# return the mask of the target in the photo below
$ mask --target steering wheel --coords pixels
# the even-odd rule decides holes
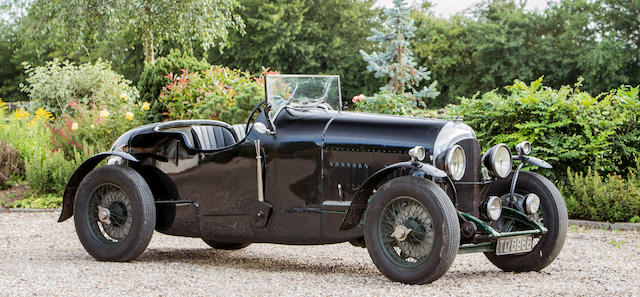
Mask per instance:
[[[261,111],[260,107],[267,102],[265,101],[267,100],[262,100],[256,105],[250,114],[247,121],[245,129],[245,135],[248,135],[250,126],[251,123],[255,114],[261,112]]]

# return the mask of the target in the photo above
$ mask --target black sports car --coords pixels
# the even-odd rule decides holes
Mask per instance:
[[[366,248],[378,269],[391,280],[412,284],[431,282],[443,276],[459,253],[484,252],[489,261],[505,271],[538,271],[549,265],[563,248],[567,227],[567,211],[559,190],[542,175],[520,169],[526,162],[542,168],[551,168],[548,163],[530,156],[531,144],[523,142],[514,147],[515,155],[505,144],[496,144],[483,154],[473,130],[463,122],[357,113],[341,111],[340,85],[338,76],[275,75],[265,77],[265,98],[252,112],[246,124],[234,125],[212,120],[191,120],[156,123],[135,128],[122,135],[108,152],[98,154],[85,161],[72,176],[65,191],[60,223],[74,215],[76,230],[82,244],[93,257],[102,261],[130,261],[140,255],[148,245],[154,230],[166,234],[201,238],[214,249],[240,249],[252,243],[321,244],[348,242]],[[107,165],[95,168],[106,157]],[[513,160],[519,163],[514,171]]]

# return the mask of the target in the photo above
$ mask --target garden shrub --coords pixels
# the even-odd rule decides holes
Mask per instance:
[[[45,194],[50,193],[62,196],[67,183],[72,174],[87,156],[81,153],[77,153],[75,157],[71,160],[67,159],[62,151],[53,151],[46,154],[44,159],[33,158],[28,160],[26,164],[26,180],[28,183],[31,191],[35,194]]]
[[[89,155],[108,150],[116,139],[123,133],[130,129],[144,124],[147,117],[145,110],[149,108],[148,103],[134,104],[130,101],[123,101],[120,106],[112,108],[93,106],[89,106],[82,104],[73,104],[70,108],[71,112],[63,115],[57,120],[52,122],[49,126],[51,130],[51,143],[52,149],[62,151],[66,158],[73,159],[75,155],[75,151],[85,151]]]
[[[44,158],[47,151],[51,150],[50,133],[46,125],[52,122],[52,115],[43,109],[38,109],[34,115],[22,109],[20,109],[11,114],[6,114],[0,113],[0,119],[3,123],[0,127],[0,134],[4,140],[10,144],[20,152],[20,158],[26,163],[27,160],[33,158]]]
[[[353,97],[352,102],[355,103],[355,110],[358,111],[372,113],[398,115],[411,115],[411,111],[415,106],[415,100],[396,93],[389,89],[382,89],[380,92],[370,97],[365,97],[364,95],[360,95]]]
[[[24,175],[24,163],[20,156],[20,152],[11,145],[6,141],[0,139],[0,188],[2,188],[5,183],[9,182],[14,175]]]
[[[252,77],[250,73],[219,66],[200,72],[189,72],[183,69],[181,74],[170,76],[171,80],[160,95],[159,103],[167,110],[168,119],[172,120],[179,119],[209,119],[220,120],[231,124],[244,123],[247,119],[251,111],[264,97],[264,89],[257,78]]]
[[[602,176],[596,171],[588,169],[586,173],[572,172],[569,169],[567,181],[561,188],[562,193],[563,192],[569,215],[572,218],[614,222],[617,221],[635,221],[640,215],[640,177],[637,176],[637,170],[633,170],[628,174],[626,179],[619,175],[614,174]]]
[[[61,195],[55,194],[44,194],[42,195],[32,195],[17,201],[13,202],[12,207],[19,208],[47,209],[52,208],[57,208],[61,206],[63,199]]]
[[[640,125],[638,121],[640,113],[640,102],[638,98],[638,88],[623,87],[594,97],[587,93],[579,90],[581,80],[573,87],[566,86],[558,90],[554,90],[542,85],[542,77],[529,85],[517,80],[513,85],[506,87],[507,94],[503,95],[495,91],[477,95],[470,99],[462,97],[460,105],[448,105],[448,115],[464,115],[464,121],[474,129],[485,150],[491,145],[502,142],[512,146],[525,139],[532,143],[533,150],[532,155],[546,160],[554,166],[553,171],[540,171],[555,179],[563,180],[570,165],[575,172],[586,173],[589,167],[602,174],[617,173],[624,175],[635,166],[635,161],[640,155]]]
[[[43,66],[32,68],[26,65],[27,83],[21,88],[35,104],[58,116],[67,112],[72,102],[90,105],[117,107],[123,100],[132,101],[137,99],[138,93],[135,87],[130,86],[130,82],[121,75],[111,70],[110,64],[99,60],[97,62],[78,65],[65,61],[61,63],[54,59]]]
[[[164,87],[170,83],[172,75],[181,73],[181,69],[193,72],[200,72],[211,68],[211,66],[205,59],[199,60],[192,56],[192,52],[181,52],[178,50],[172,50],[168,56],[159,58],[153,63],[145,66],[138,83],[138,88],[140,92],[140,102],[149,102],[151,109],[154,121],[158,121],[162,119],[162,115],[166,110],[163,105],[157,101]]]

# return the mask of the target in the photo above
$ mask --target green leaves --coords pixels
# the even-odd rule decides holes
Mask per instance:
[[[229,37],[229,47],[222,52],[210,50],[208,61],[213,64],[248,70],[253,73],[261,72],[263,66],[282,73],[323,74],[337,74],[341,76],[343,98],[349,98],[360,93],[375,92],[383,83],[366,74],[366,64],[357,52],[361,49],[369,50],[371,45],[365,41],[376,21],[377,10],[373,9],[374,0],[276,0],[272,1],[254,0],[241,0],[242,9],[238,12],[246,22],[245,35],[233,31]]]
[[[216,66],[201,72],[189,72],[185,70],[173,76],[168,85],[164,87],[158,102],[162,109],[167,111],[165,118],[170,120],[183,119],[216,119],[232,124],[244,123],[247,119],[250,112],[264,96],[264,90],[258,81],[248,73],[219,66]]]
[[[640,158],[639,143],[640,125],[637,120],[640,114],[638,92],[638,88],[621,87],[617,90],[594,97],[578,89],[579,84],[574,88],[566,87],[556,90],[546,87],[542,83],[541,78],[528,85],[521,81],[516,80],[513,85],[505,87],[507,94],[502,95],[495,91],[477,95],[470,99],[462,98],[460,105],[448,105],[448,113],[454,115],[463,115],[465,122],[473,127],[485,149],[496,143],[503,142],[511,146],[523,140],[529,140],[533,145],[533,155],[551,162],[554,167],[552,176],[556,178],[564,178],[568,166],[578,172],[586,172],[589,167],[601,173],[623,173],[635,165],[635,159]]]
[[[235,12],[239,7],[237,0],[193,0],[189,1],[131,0],[100,1],[92,0],[53,1],[43,0],[36,0],[27,8],[27,16],[21,23],[22,42],[29,43],[38,40],[37,45],[42,52],[60,42],[70,49],[83,51],[88,54],[91,49],[107,40],[115,40],[118,36],[127,35],[133,38],[132,43],[144,41],[146,61],[150,63],[154,61],[155,49],[167,40],[188,46],[199,44],[206,50],[213,47],[227,45],[227,38],[231,30],[243,31],[244,23]]]

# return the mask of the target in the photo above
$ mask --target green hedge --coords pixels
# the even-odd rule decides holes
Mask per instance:
[[[566,87],[556,90],[543,86],[541,78],[528,85],[518,80],[513,85],[506,87],[507,94],[503,95],[495,91],[477,95],[470,99],[462,98],[460,104],[447,106],[449,115],[462,115],[465,122],[475,130],[480,141],[486,150],[490,145],[503,142],[511,146],[526,139],[531,142],[533,147],[532,155],[545,159],[554,166],[551,177],[557,179],[565,179],[568,167],[576,172],[585,173],[591,168],[603,174],[618,173],[624,175],[636,165],[635,160],[640,158],[640,101],[637,96],[640,89],[623,86],[615,90],[593,97],[588,93],[580,91],[580,82],[574,87]]]
[[[464,115],[464,121],[475,130],[484,150],[494,144],[502,142],[512,146],[525,139],[532,143],[532,155],[546,160],[554,166],[553,170],[535,170],[553,179],[563,192],[571,218],[605,221],[640,221],[640,179],[636,174],[640,157],[640,101],[638,97],[639,88],[623,86],[609,92],[594,96],[580,90],[580,81],[573,87],[565,87],[555,90],[542,85],[542,78],[528,85],[519,81],[505,88],[507,92],[504,96],[496,91],[478,94],[472,98],[462,98],[460,105],[447,106],[448,115]]]
[[[640,222],[640,177],[636,175],[637,170],[631,171],[625,179],[619,175],[612,175],[602,176],[597,172],[588,169],[588,173],[576,173],[569,171],[567,180],[565,184],[561,186],[561,191],[563,192],[570,218],[583,219],[587,219],[601,221],[623,221]]]

